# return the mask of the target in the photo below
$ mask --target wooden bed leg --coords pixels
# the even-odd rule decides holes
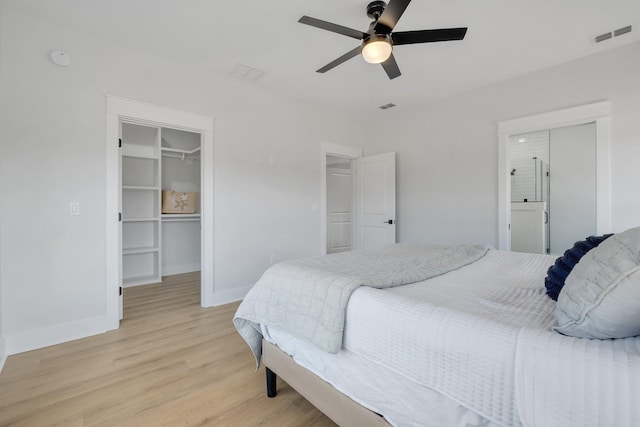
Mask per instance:
[[[266,368],[266,375],[267,395],[270,399],[271,398],[275,397],[277,393],[276,389],[276,385],[277,375],[267,367]]]

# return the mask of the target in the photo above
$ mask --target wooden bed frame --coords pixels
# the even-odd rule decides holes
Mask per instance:
[[[276,375],[279,376],[317,408],[340,426],[374,426],[389,427],[390,425],[383,417],[357,403],[311,372],[297,364],[294,360],[275,345],[263,340],[262,345],[262,360],[266,367],[267,395],[271,398],[276,396]]]

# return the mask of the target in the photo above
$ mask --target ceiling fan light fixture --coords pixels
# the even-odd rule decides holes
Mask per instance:
[[[412,0],[374,0],[369,2],[366,9],[368,17],[373,20],[370,24],[366,32],[361,31],[330,22],[303,15],[297,22],[362,41],[359,45],[326,65],[316,70],[317,73],[324,73],[361,54],[366,62],[381,65],[389,79],[394,79],[402,75],[393,54],[393,46],[426,43],[441,42],[464,39],[467,27],[434,29],[411,31],[394,31],[396,25]],[[624,29],[620,29],[621,34]]]
[[[372,35],[363,42],[362,51],[362,55],[365,61],[369,63],[376,64],[385,62],[391,55],[392,51],[392,43],[390,37],[387,35]]]

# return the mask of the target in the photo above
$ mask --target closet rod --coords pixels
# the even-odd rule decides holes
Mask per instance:
[[[175,153],[162,153],[162,156],[165,157],[175,158],[183,160],[187,159],[196,160],[200,160],[199,156],[188,155]]]
[[[161,147],[162,151],[179,153],[188,155],[193,154],[199,151],[200,151],[200,147],[198,147],[192,150],[177,149],[173,148]]]

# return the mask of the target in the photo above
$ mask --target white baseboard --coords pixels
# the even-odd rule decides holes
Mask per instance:
[[[7,355],[11,355],[62,343],[103,333],[113,328],[109,327],[109,322],[107,316],[100,316],[79,321],[66,323],[35,329],[25,331],[12,335],[6,337],[5,349]]]
[[[253,286],[254,285],[250,285],[241,288],[237,288],[226,290],[218,291],[214,291],[213,302],[212,306],[218,306],[242,300]]]
[[[7,358],[5,339],[4,337],[0,337],[0,372],[1,374],[2,370]]]
[[[187,273],[201,270],[201,264],[184,264],[186,265],[168,266],[162,266],[162,276],[166,276],[171,275]]]

